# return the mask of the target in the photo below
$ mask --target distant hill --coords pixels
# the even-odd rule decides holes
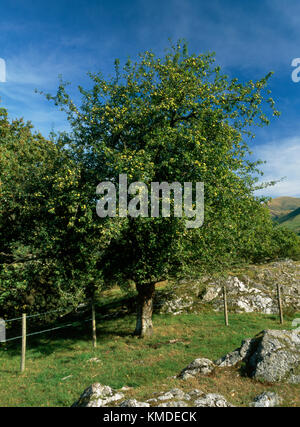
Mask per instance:
[[[300,208],[300,198],[290,197],[279,197],[271,200],[268,205],[271,214],[274,219],[276,219],[287,215],[293,211],[299,208]]]
[[[280,226],[284,226],[288,228],[296,233],[300,235],[300,198],[288,197],[280,197],[271,200],[268,205],[270,210],[271,215],[274,221],[280,225]]]
[[[285,226],[298,234],[300,234],[300,208],[298,208],[286,215],[275,220],[277,221],[280,225]]]

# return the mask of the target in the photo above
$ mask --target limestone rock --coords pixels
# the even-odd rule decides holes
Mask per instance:
[[[110,387],[105,385],[101,385],[100,383],[95,383],[90,386],[84,390],[78,401],[71,406],[76,407],[101,407],[105,406],[111,402],[120,400],[125,397],[123,394],[114,390]]]
[[[254,401],[248,406],[255,407],[274,407],[279,405],[280,401],[280,400],[277,394],[273,392],[263,392],[263,393],[255,397]]]
[[[192,391],[188,393],[189,397],[194,400],[204,395],[204,391],[203,393],[202,391],[198,389],[196,389],[192,390]]]
[[[213,372],[215,368],[215,367],[214,363],[210,360],[205,358],[197,358],[192,362],[184,369],[183,369],[179,375],[179,378],[183,379],[187,379],[193,377],[197,375],[207,375]]]
[[[194,402],[194,406],[197,407],[231,407],[234,406],[227,402],[225,398],[221,395],[217,394],[207,394],[202,397],[198,399]]]
[[[252,377],[270,382],[277,382],[300,383],[300,334],[295,330],[293,331],[267,330],[262,332],[262,336],[257,339],[257,348],[247,360],[247,367],[250,372]]]
[[[173,394],[169,393],[171,392],[167,392],[162,395],[158,397],[158,400],[164,401],[165,400],[169,400],[173,398],[174,397]]]
[[[258,380],[262,380],[272,382],[300,383],[300,333],[296,330],[289,331],[283,330],[265,330],[250,340],[243,341],[241,348],[229,353],[214,363],[219,366],[232,366],[242,360],[245,362],[245,370],[248,375]]]
[[[257,266],[251,266],[242,273],[240,277],[230,275],[226,278],[214,278],[214,276],[208,277],[204,284],[205,289],[199,297],[202,303],[209,303],[217,311],[223,310],[223,286],[227,287],[227,298],[228,306],[231,312],[259,312],[267,314],[278,314],[277,293],[277,283],[281,286],[282,298],[285,309],[296,312],[300,310],[300,266],[299,262],[288,260],[281,260],[283,261]]]
[[[158,400],[163,401],[175,399],[180,400],[187,400],[187,401],[191,400],[191,399],[190,395],[177,388],[174,388],[167,392],[161,394],[154,400]]]
[[[160,407],[186,407],[189,405],[186,402],[182,401],[168,401],[170,402],[165,402],[157,406]]]
[[[188,296],[189,295],[184,295],[184,296],[169,300],[166,301],[160,310],[161,313],[169,313],[175,315],[181,314],[182,313],[188,309],[192,307],[194,302],[192,297]]]
[[[191,398],[189,394],[190,393],[186,393],[181,390],[177,388],[173,388],[175,389],[171,389],[170,392],[174,398],[184,400],[190,400]]]
[[[157,399],[155,398],[150,398],[146,400],[146,403],[157,403]]]
[[[124,401],[118,406],[121,407],[150,407],[150,404],[146,402],[140,402],[135,399],[129,399]]]
[[[214,362],[217,366],[222,367],[230,367],[235,365],[239,362],[246,358],[250,350],[251,346],[251,339],[246,339],[248,340],[243,341],[241,347],[227,354]]]

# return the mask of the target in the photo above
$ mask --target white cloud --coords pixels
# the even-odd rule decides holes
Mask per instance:
[[[258,146],[254,151],[255,157],[267,161],[266,165],[262,165],[262,169],[264,172],[263,181],[271,181],[286,178],[281,182],[277,183],[276,185],[257,192],[260,195],[264,195],[274,197],[285,196],[300,197],[300,137],[293,137],[291,138],[279,140]]]

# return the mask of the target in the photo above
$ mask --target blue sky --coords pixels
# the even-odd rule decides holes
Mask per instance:
[[[150,49],[162,55],[170,37],[174,41],[184,37],[189,43],[190,51],[197,53],[215,51],[217,62],[227,74],[244,80],[260,78],[271,70],[275,72],[271,82],[272,95],[281,114],[281,118],[272,121],[270,127],[256,130],[257,136],[251,147],[255,156],[267,160],[264,179],[269,180],[287,177],[284,181],[263,193],[273,197],[285,195],[300,197],[300,83],[294,83],[291,78],[293,58],[300,57],[300,0],[117,0],[55,0],[49,1],[19,0],[0,0],[0,57],[6,61],[7,77],[5,84],[0,82],[0,96],[3,106],[7,108],[11,117],[23,117],[30,121],[46,136],[53,127],[55,131],[68,129],[64,115],[40,95],[35,93],[34,88],[53,93],[58,83],[58,75],[62,74],[64,80],[72,82],[74,94],[77,84],[88,85],[87,71],[101,71],[106,75],[113,71],[114,58],[126,59],[129,55],[133,59],[138,52]]]

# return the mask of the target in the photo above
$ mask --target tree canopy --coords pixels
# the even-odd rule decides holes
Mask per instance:
[[[80,87],[81,103],[77,106],[68,93],[67,86],[62,80],[56,94],[45,96],[66,112],[72,131],[47,140],[31,131],[31,126],[20,121],[9,122],[3,109],[0,123],[1,141],[1,192],[0,237],[4,249],[1,255],[3,266],[0,274],[1,298],[21,305],[30,299],[38,304],[76,304],[103,287],[118,285],[125,288],[134,283],[137,291],[137,321],[135,333],[142,336],[152,332],[152,312],[155,283],[173,277],[222,268],[236,263],[258,261],[287,254],[292,255],[299,248],[299,239],[291,233],[274,228],[266,206],[253,194],[260,172],[260,161],[252,161],[249,147],[255,126],[268,125],[270,115],[279,116],[267,87],[271,73],[257,81],[240,82],[223,74],[211,54],[189,54],[185,43],[177,42],[162,58],[148,51],[139,55],[135,62],[128,61],[122,66],[116,59],[114,75],[106,80],[100,73],[90,74],[91,84],[87,89]],[[172,207],[168,217],[160,216],[140,215],[141,201],[135,205],[136,216],[120,215],[118,208],[114,217],[97,217],[96,204],[101,196],[95,193],[99,183],[110,182],[116,185],[116,194],[120,195],[119,178],[125,174],[129,185],[140,181],[148,188],[147,200],[150,204],[152,183],[178,183],[183,189],[185,183],[193,183],[193,208],[197,208],[195,183],[204,183],[204,224],[200,227],[187,227],[185,211],[180,217],[174,213],[174,198],[170,197]],[[142,196],[137,187],[127,198]]]
[[[268,115],[279,116],[267,86],[271,73],[259,80],[242,83],[235,79],[229,79],[214,63],[214,56],[210,54],[189,54],[186,44],[179,42],[172,46],[164,57],[156,57],[153,52],[143,52],[135,62],[128,61],[122,67],[119,60],[115,60],[115,75],[106,80],[101,74],[90,74],[92,85],[87,89],[79,87],[82,102],[78,107],[68,94],[66,86],[62,81],[55,96],[46,95],[67,112],[72,131],[68,143],[83,169],[87,171],[89,185],[95,188],[99,182],[110,181],[117,184],[120,174],[127,174],[128,183],[144,182],[149,190],[152,182],[180,183],[183,187],[184,182],[203,182],[205,186],[205,219],[202,228],[187,229],[185,225],[186,218],[175,217],[173,212],[168,218],[138,217],[120,218],[109,244],[98,261],[98,268],[102,270],[104,282],[118,283],[121,287],[132,281],[136,284],[138,295],[138,315],[136,333],[142,335],[151,331],[152,300],[155,282],[190,269],[221,266],[243,260],[257,259],[272,255],[273,226],[261,201],[253,196],[260,162],[250,160],[249,141],[253,136],[252,127],[269,124]]]
[[[65,148],[62,141],[51,141],[34,132],[30,123],[24,123],[22,119],[9,121],[6,110],[2,108],[0,119],[0,136],[1,140],[0,153],[0,239],[1,246],[0,257],[0,296],[1,314],[7,316],[22,312],[48,311],[54,308],[75,306],[93,295],[96,285],[101,286],[101,271],[95,269],[98,253],[105,245],[109,231],[107,227],[105,236],[101,229],[102,225],[95,221],[94,204],[88,199],[94,196],[94,191],[86,188],[83,176],[71,151]]]

